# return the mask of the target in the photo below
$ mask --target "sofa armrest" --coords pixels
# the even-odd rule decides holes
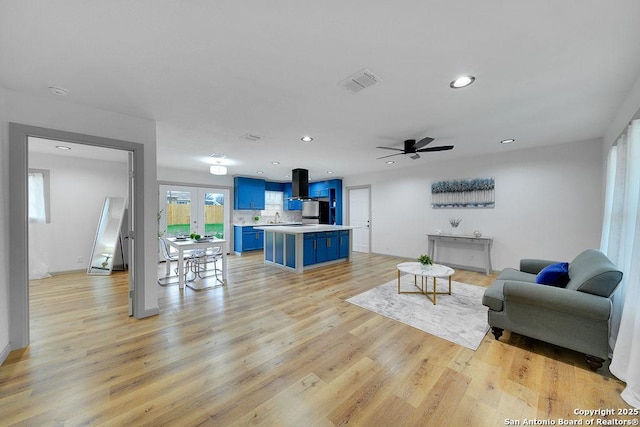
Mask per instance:
[[[604,320],[609,319],[611,310],[611,301],[607,298],[577,291],[549,286],[513,281],[505,281],[503,290],[504,294],[504,306],[507,311],[510,302],[521,304],[529,307],[566,313],[582,317]]]
[[[538,275],[537,274],[543,269],[549,265],[554,264],[561,261],[546,260],[540,259],[521,259],[520,264],[520,271]]]

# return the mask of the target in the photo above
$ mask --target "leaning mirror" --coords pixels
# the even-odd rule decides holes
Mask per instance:
[[[122,224],[125,208],[125,199],[120,197],[106,197],[99,220],[89,265],[87,273],[97,275],[110,275],[113,269],[114,261],[114,257],[118,254],[122,255],[122,241],[120,232]]]

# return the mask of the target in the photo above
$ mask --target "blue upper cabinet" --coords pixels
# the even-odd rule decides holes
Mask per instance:
[[[289,200],[292,196],[292,184],[289,182],[283,184],[283,188],[284,198],[283,202],[285,210],[302,210],[302,200]]]
[[[331,179],[333,180],[322,181],[310,183],[309,188],[309,196],[313,198],[320,198],[328,200],[330,208],[329,215],[329,223],[331,224],[342,225],[342,179]]]
[[[265,180],[260,179],[241,177],[234,177],[234,209],[241,210],[265,210]]]

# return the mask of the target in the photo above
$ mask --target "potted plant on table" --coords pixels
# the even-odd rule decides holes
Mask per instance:
[[[423,254],[418,258],[418,262],[419,262],[422,264],[423,268],[429,268],[433,265],[433,261],[431,257],[428,255]]]

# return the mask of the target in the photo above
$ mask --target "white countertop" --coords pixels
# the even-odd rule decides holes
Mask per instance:
[[[307,225],[300,225],[294,226],[280,225],[254,226],[254,228],[259,229],[271,231],[280,233],[295,234],[300,234],[316,232],[336,231],[345,230],[350,230],[357,227],[340,225],[316,224],[309,224]]]
[[[290,222],[282,223],[278,222],[280,223],[233,223],[233,226],[246,227],[268,227],[277,226],[296,225],[301,225],[301,223],[299,222]]]

